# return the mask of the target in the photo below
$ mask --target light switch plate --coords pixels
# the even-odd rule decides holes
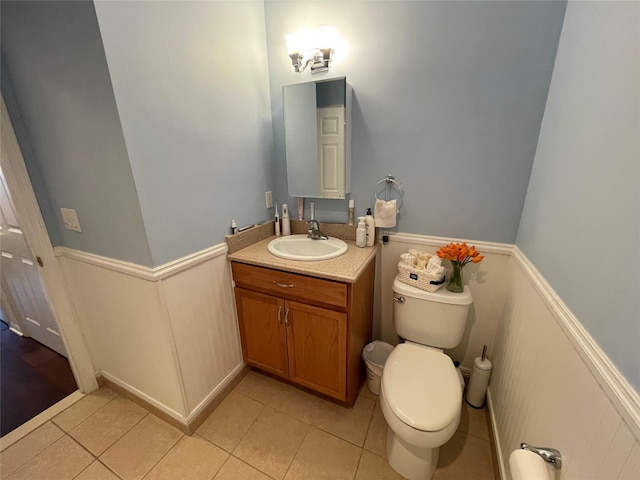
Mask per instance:
[[[60,208],[65,228],[68,230],[79,232],[82,232],[77,215],[75,209]]]
[[[265,198],[266,208],[272,208],[273,206],[273,204],[272,191],[269,191],[265,192]]]

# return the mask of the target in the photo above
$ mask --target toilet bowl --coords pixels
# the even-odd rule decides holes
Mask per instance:
[[[396,346],[385,365],[382,380],[380,402],[383,415],[388,424],[387,441],[387,458],[393,469],[410,480],[427,480],[432,477],[437,465],[440,446],[447,442],[454,434],[459,424],[461,413],[462,395],[461,376],[449,357],[441,351],[428,347],[410,343],[406,343]]]
[[[460,421],[464,382],[460,373],[443,349],[457,347],[463,335],[472,298],[467,286],[462,293],[455,294],[447,291],[427,292],[401,282],[397,277],[393,284],[394,298],[394,324],[397,334],[406,340],[392,351],[384,367],[381,383],[380,399],[381,409],[388,426],[387,433],[387,455],[389,464],[394,470],[410,480],[430,480],[438,464],[439,448],[453,436]]]

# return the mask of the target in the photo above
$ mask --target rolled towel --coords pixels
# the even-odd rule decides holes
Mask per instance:
[[[374,205],[374,209],[375,227],[390,228],[396,226],[397,204],[397,200],[386,201],[377,199]]]
[[[439,257],[434,255],[430,258],[426,268],[427,273],[435,275],[440,275],[444,273],[444,267],[442,261]]]

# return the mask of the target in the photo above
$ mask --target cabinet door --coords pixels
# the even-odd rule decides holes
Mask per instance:
[[[289,376],[290,380],[304,386],[341,400],[346,400],[346,352],[347,318],[345,313],[338,312],[291,301],[286,301],[285,306],[289,355]]]
[[[235,287],[235,294],[244,361],[271,373],[288,378],[287,344],[286,329],[284,322],[284,301],[278,298]]]

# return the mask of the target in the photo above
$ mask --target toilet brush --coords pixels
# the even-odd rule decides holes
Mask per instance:
[[[472,371],[466,394],[466,400],[469,405],[476,408],[483,408],[487,389],[489,382],[492,366],[491,361],[486,358],[487,345],[484,345],[482,355],[481,357],[475,357],[474,364]]]

